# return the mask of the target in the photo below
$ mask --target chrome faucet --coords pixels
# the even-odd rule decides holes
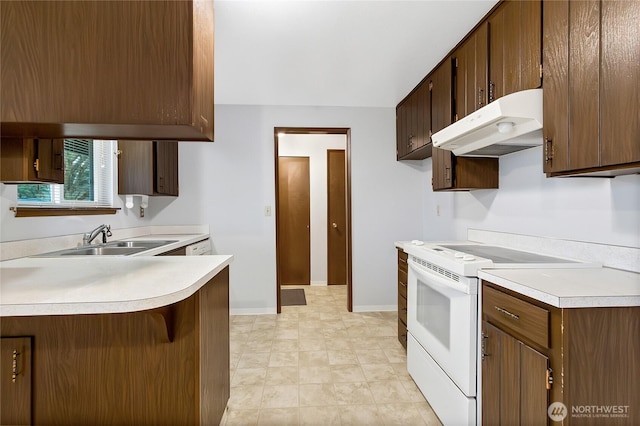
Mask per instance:
[[[110,225],[102,224],[93,230],[83,235],[83,245],[89,245],[101,232],[102,236],[102,242],[105,243],[107,242],[107,237],[111,237],[112,235],[110,228]]]

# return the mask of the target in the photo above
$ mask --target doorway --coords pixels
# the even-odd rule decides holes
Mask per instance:
[[[351,258],[350,129],[346,128],[274,128],[275,150],[275,188],[277,313],[281,312],[280,287],[292,284],[319,285],[346,284],[347,310],[352,312]],[[304,189],[307,185],[310,172],[313,201],[309,209]],[[324,207],[319,210],[318,194],[324,190]],[[313,158],[311,168],[305,168],[309,163],[309,157]],[[317,182],[322,178],[322,190]],[[291,217],[292,212],[297,212],[298,217]],[[322,161],[316,160],[321,153]],[[304,149],[310,150],[311,154],[305,153]],[[321,163],[322,173],[318,172]],[[310,244],[315,249],[309,250]],[[320,252],[323,243],[325,248]]]

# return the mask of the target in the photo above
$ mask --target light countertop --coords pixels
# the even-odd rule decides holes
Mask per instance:
[[[609,268],[587,268],[585,269],[487,269],[479,271],[478,276],[497,285],[556,307],[563,308],[610,307],[640,306],[640,274]]]
[[[64,315],[75,314],[124,313],[152,309],[172,304],[189,297],[232,262],[232,255],[203,255],[199,256],[132,256],[120,257],[98,256],[66,258],[23,258],[0,263],[0,316]]]

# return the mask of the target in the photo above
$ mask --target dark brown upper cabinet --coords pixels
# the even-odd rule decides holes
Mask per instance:
[[[640,38],[640,1],[544,1],[544,39],[543,50],[544,70],[543,101],[544,171],[549,176],[581,175],[610,176],[640,172],[640,121],[637,114],[640,109],[640,52],[637,42]]]
[[[453,52],[455,70],[454,77],[454,122],[473,112],[487,104],[488,84],[487,75],[488,59],[487,55],[488,47],[488,24],[484,22],[478,26],[458,48]]]
[[[430,82],[428,78],[416,87],[396,108],[396,129],[397,159],[408,160],[410,159],[415,160],[423,159],[431,156],[431,143],[430,138],[431,116],[431,101]]]
[[[55,183],[60,184],[64,183],[64,139],[33,139],[5,138],[2,142],[2,146],[0,150],[0,181],[7,183]]]
[[[495,158],[457,157],[450,151],[433,147],[432,160],[432,186],[434,191],[452,190],[459,191],[464,191],[480,189],[497,189],[499,182],[499,160]]]
[[[541,0],[531,1],[518,1],[510,0],[502,2],[498,8],[490,15],[487,21],[488,27],[489,53],[488,72],[488,102],[514,92],[541,87],[542,77],[541,73],[542,19],[542,4]]]
[[[9,137],[129,139],[212,141],[214,133],[214,60],[214,33],[213,0],[159,1],[3,1],[0,9],[1,25],[0,51],[1,56],[0,81],[2,92],[0,103],[0,119],[2,127],[2,142]]]
[[[134,194],[156,196],[179,196],[178,177],[178,142],[174,141],[118,141],[118,194]]]

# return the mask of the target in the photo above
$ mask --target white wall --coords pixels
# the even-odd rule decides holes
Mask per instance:
[[[346,135],[326,134],[327,135],[317,134],[304,135],[296,134],[285,134],[279,137],[278,150],[278,156],[309,157],[310,177],[310,229],[311,285],[327,285],[327,264],[328,260],[327,247],[327,211],[328,207],[327,194],[327,149],[346,149]]]
[[[640,247],[640,175],[621,176],[614,178],[546,178],[542,171],[542,153],[539,147],[500,157],[499,190],[482,190],[463,193],[442,192],[434,193],[430,190],[431,159],[424,160],[428,171],[422,176],[424,192],[424,240],[466,239],[468,228],[480,229],[633,247]],[[436,214],[439,205],[440,217]]]
[[[264,217],[264,206],[275,206],[275,184],[274,127],[351,127],[352,161],[353,304],[355,310],[378,309],[393,309],[397,302],[397,265],[394,241],[422,236],[422,198],[418,196],[424,189],[420,178],[425,168],[423,163],[399,163],[395,161],[395,109],[391,108],[272,107],[216,105],[215,143],[180,143],[180,197],[157,214],[154,225],[203,223],[210,225],[215,253],[232,253],[235,257],[230,269],[232,312],[276,312],[275,216]]]

